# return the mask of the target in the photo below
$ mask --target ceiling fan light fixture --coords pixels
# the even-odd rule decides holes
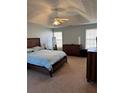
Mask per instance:
[[[62,21],[58,18],[55,18],[53,24],[53,25],[57,25],[55,26],[62,24],[64,22]]]
[[[53,25],[60,25],[61,23],[59,21],[55,20],[54,19]]]
[[[53,26],[54,24],[55,26],[60,25],[66,21],[70,20],[69,19],[61,18],[55,17],[57,18],[54,18]]]

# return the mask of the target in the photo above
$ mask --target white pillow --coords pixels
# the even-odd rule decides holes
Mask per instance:
[[[33,52],[33,49],[32,48],[28,48],[27,51],[27,53]]]
[[[44,49],[43,47],[37,46],[35,47],[33,47],[33,51],[38,51]]]

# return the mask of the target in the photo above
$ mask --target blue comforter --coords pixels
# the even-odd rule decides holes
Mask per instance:
[[[32,52],[27,54],[27,62],[31,64],[38,65],[36,66],[41,66],[46,67],[50,72],[52,69],[52,65],[56,63],[58,61],[65,56],[67,55],[62,51],[48,50],[40,50],[38,51]]]

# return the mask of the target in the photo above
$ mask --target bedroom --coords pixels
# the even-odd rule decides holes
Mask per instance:
[[[87,58],[88,52],[87,54],[88,49],[92,47],[96,47],[96,37],[97,29],[97,1],[95,0],[86,0],[88,1],[82,0],[26,0],[28,1],[27,8],[27,38],[28,58],[27,87],[28,93],[50,93],[48,92],[57,93],[96,93],[97,88],[96,79],[96,72],[95,75],[95,80],[92,81],[94,82],[90,82],[87,78],[87,62],[88,56]],[[37,60],[36,62],[36,57],[39,57],[39,55],[43,57],[44,56],[43,60],[42,58],[42,63]],[[97,69],[93,68],[93,72]],[[68,84],[68,87],[64,86]],[[49,61],[51,60],[50,64],[49,65]],[[95,53],[97,53],[96,50]]]
[[[0,19],[1,26],[0,29],[0,43],[1,41],[0,52],[1,55],[0,60],[0,93],[124,93],[124,87],[123,89],[124,81],[124,53],[123,55],[124,47],[124,14],[123,10],[124,8],[124,4],[123,0],[97,0],[94,5],[92,0],[1,0],[0,7],[1,12]],[[67,57],[65,61],[60,61],[62,62],[56,71],[51,73],[51,77],[49,72],[52,68],[52,66],[48,64],[48,69],[45,69],[43,73],[41,65],[38,69],[32,67],[27,69],[27,45],[40,45],[40,47],[35,47],[32,51],[34,54],[34,49],[42,51],[44,57],[44,51],[51,52],[50,54],[56,51],[61,51],[61,54],[65,52]],[[95,82],[88,81],[88,74],[90,80],[90,76],[87,72],[87,63],[94,61],[88,61],[88,55],[92,55],[92,53],[86,50],[88,46],[88,42],[90,38],[87,38],[88,33],[83,34],[86,32],[94,31],[98,30],[97,31],[97,39],[94,35],[94,41],[93,45],[97,45],[97,81],[95,85]],[[97,22],[87,22],[85,18],[90,20],[84,13],[88,15],[93,17],[92,11],[96,14],[94,7],[97,11]],[[76,52],[81,45],[80,56],[79,56],[79,52]],[[26,42],[30,39],[32,43],[28,43]],[[60,15],[58,16],[54,18],[55,14]],[[97,10],[95,7],[97,1]],[[31,17],[32,21],[28,22]],[[54,5],[56,7],[57,4],[57,8],[53,8]],[[57,11],[57,13],[53,13],[53,11]],[[74,51],[69,52],[69,51],[74,49]],[[64,18],[65,21],[61,23]],[[49,61],[45,59],[46,63]],[[58,10],[58,4],[60,6]],[[53,26],[57,24],[59,26]],[[85,4],[80,3],[81,1]],[[87,14],[86,11],[90,12]],[[68,51],[65,50],[67,47]],[[78,56],[73,56],[77,54]],[[28,3],[31,1],[31,4]],[[59,56],[60,54],[56,55]],[[42,3],[39,2],[42,1]],[[54,2],[54,4],[51,3]]]

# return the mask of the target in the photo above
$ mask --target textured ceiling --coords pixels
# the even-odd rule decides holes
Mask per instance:
[[[43,26],[51,28],[55,27],[54,25],[53,27],[53,22],[55,17],[58,16],[62,18],[67,18],[70,19],[61,25],[56,27],[60,27],[72,25],[79,25],[89,23],[93,23],[97,21],[97,0],[27,0],[27,21],[31,23],[41,24]],[[58,12],[56,13],[55,9],[58,8]]]

